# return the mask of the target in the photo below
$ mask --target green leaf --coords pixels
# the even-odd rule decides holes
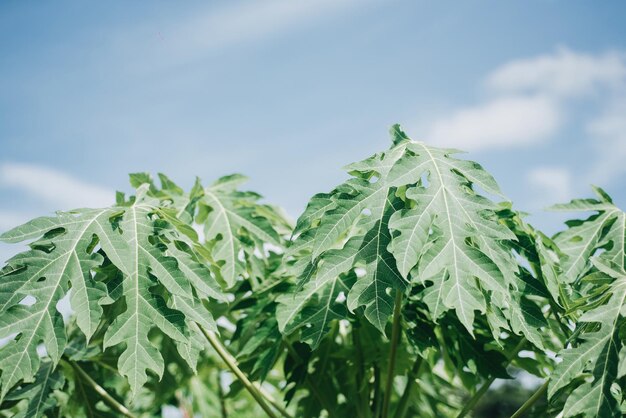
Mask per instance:
[[[365,305],[365,316],[382,331],[392,312],[395,289],[405,290],[406,282],[398,272],[393,258],[388,249],[391,237],[388,227],[389,218],[401,202],[395,197],[396,187],[386,179],[392,165],[404,153],[404,145],[383,154],[378,154],[364,161],[350,165],[348,169],[355,177],[336,188],[330,195],[320,194],[314,197],[299,220],[296,229],[299,234],[290,249],[290,253],[300,259],[292,271],[299,275],[299,285],[295,292],[280,297],[277,315],[281,331],[287,333],[303,328],[302,338],[316,347],[326,333],[330,321],[346,317],[347,313],[342,299],[346,299],[351,310]],[[363,269],[364,273],[353,286],[343,278],[354,268]]]
[[[422,295],[435,319],[452,308],[471,334],[475,311],[487,312],[487,299],[515,323],[515,330],[523,332],[544,323],[534,321],[528,311],[516,310],[511,294],[519,284],[518,269],[509,244],[516,237],[498,218],[496,212],[500,207],[478,193],[476,187],[495,195],[501,194],[493,178],[476,163],[452,158],[453,150],[435,148],[409,139],[396,125],[392,131],[394,145],[389,150],[347,167],[352,177],[329,193],[315,195],[296,225],[296,236],[287,254],[296,260],[291,272],[298,276],[298,285],[293,296],[284,296],[279,299],[278,319],[282,331],[288,333],[303,327],[318,343],[330,320],[345,316],[335,302],[340,276],[355,268],[362,268],[364,273],[347,292],[347,305],[350,311],[365,305],[365,316],[382,332],[392,311],[394,291],[405,289],[409,281],[416,285],[428,286]]]
[[[15,418],[39,417],[43,416],[50,409],[56,406],[56,400],[52,394],[54,390],[61,389],[65,381],[63,374],[59,370],[55,370],[54,364],[50,361],[45,361],[36,374],[33,382],[21,386],[10,391],[5,398],[8,400],[27,400],[26,408],[14,415]]]
[[[477,163],[452,158],[449,150],[442,150],[412,142],[406,148],[410,152],[391,171],[405,173],[419,166],[426,177],[422,183],[411,187],[406,191],[406,198],[416,202],[414,206],[393,215],[390,224],[394,237],[390,249],[398,261],[398,267],[404,276],[423,283],[432,282],[432,286],[425,294],[425,300],[436,318],[449,309],[454,309],[464,326],[472,333],[475,310],[485,314],[486,301],[483,291],[489,290],[497,307],[507,309],[510,290],[508,285],[513,283],[517,268],[511,257],[510,250],[505,241],[515,239],[511,231],[499,222],[495,212],[499,207],[472,189],[474,184],[491,193],[500,193],[496,183]]]
[[[172,250],[174,257],[167,256],[166,245],[181,237],[159,217],[160,200],[146,196],[148,185],[139,187],[138,194],[129,204],[103,209],[82,209],[48,218],[39,218],[5,233],[0,238],[11,243],[44,236],[31,244],[31,249],[12,258],[3,270],[0,285],[0,338],[14,338],[0,349],[2,396],[19,381],[30,382],[41,364],[36,347],[42,342],[54,365],[66,346],[66,334],[62,316],[57,309],[58,302],[72,289],[70,303],[76,314],[76,322],[86,337],[90,339],[102,318],[101,304],[107,295],[105,283],[95,280],[93,273],[102,265],[105,257],[123,274],[122,282],[116,286],[115,298],[119,298],[120,309],[104,333],[104,348],[124,344],[118,363],[120,373],[128,378],[134,395],[147,380],[146,370],[151,370],[160,376],[163,372],[163,358],[147,336],[156,327],[183,347],[193,343],[189,336],[189,320],[198,321],[215,330],[210,313],[197,301],[193,288],[198,294],[216,296],[219,291],[207,270],[203,271],[193,257]],[[191,280],[185,277],[183,270],[191,275]],[[35,300],[32,304],[25,303],[30,298]]]
[[[112,208],[99,210],[84,209],[70,213],[59,213],[56,218],[39,218],[5,233],[0,237],[3,241],[14,242],[47,234],[41,239],[32,244],[33,248],[10,259],[0,282],[0,338],[17,337],[0,349],[0,364],[2,389],[0,399],[14,385],[21,380],[30,381],[38,370],[40,361],[36,351],[37,346],[42,342],[54,364],[59,360],[65,346],[66,338],[63,319],[56,306],[69,289],[70,283],[75,290],[71,300],[73,308],[78,314],[78,325],[88,338],[93,334],[102,313],[98,302],[106,293],[104,285],[92,280],[91,271],[102,262],[102,255],[93,252],[93,235],[100,237],[100,246],[115,255],[122,247],[123,241],[118,232],[113,230],[110,219],[120,213],[119,209]],[[27,297],[35,299],[31,305],[21,303]]]
[[[282,239],[274,227],[271,217],[280,218],[271,207],[257,203],[260,196],[254,193],[237,191],[236,187],[247,180],[244,176],[237,175],[230,175],[222,178],[204,190],[204,195],[200,202],[200,210],[197,221],[204,226],[204,236],[211,254],[211,261],[220,267],[216,270],[229,287],[233,285],[238,276],[245,271],[245,262],[241,257],[242,252],[252,256],[256,250],[264,254],[266,243],[282,248],[283,244]]]
[[[624,264],[626,241],[626,215],[614,205],[603,190],[599,188],[594,188],[599,199],[576,199],[567,204],[553,205],[552,210],[565,211],[590,211],[597,212],[585,220],[574,220],[566,222],[569,228],[555,235],[554,240],[560,249],[566,257],[561,262],[564,275],[568,282],[572,282],[582,274],[590,267],[590,261],[593,255],[601,248],[611,243],[611,247],[607,251],[612,261],[618,264]]]
[[[568,221],[569,229],[556,235],[555,240],[565,255],[562,261],[566,281],[573,284],[579,297],[573,304],[581,314],[576,325],[576,340],[558,354],[563,361],[557,365],[551,377],[548,394],[551,398],[567,389],[569,394],[564,405],[564,417],[582,416],[587,417],[622,416],[620,409],[621,399],[616,398],[613,387],[621,374],[620,355],[624,348],[622,328],[626,325],[624,317],[626,313],[626,262],[625,253],[626,215],[613,205],[609,197],[600,189],[596,189],[599,199],[574,200],[570,204],[557,206],[561,210],[597,211],[585,221]]]
[[[601,259],[596,259],[594,263],[603,273],[614,279],[606,293],[609,297],[606,303],[585,312],[579,319],[579,323],[598,324],[600,328],[589,332],[583,332],[574,346],[563,350],[559,354],[562,360],[551,375],[548,394],[551,398],[561,389],[572,386],[576,388],[569,395],[564,407],[564,417],[571,417],[581,415],[585,417],[617,417],[621,415],[618,401],[612,393],[611,387],[617,378],[620,361],[619,353],[624,345],[619,336],[619,330],[624,324],[624,313],[626,313],[626,273],[624,269]],[[582,381],[578,378],[588,378]]]

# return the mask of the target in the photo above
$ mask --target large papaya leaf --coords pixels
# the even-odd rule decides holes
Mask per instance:
[[[564,254],[562,262],[565,279],[571,283],[579,297],[571,302],[572,315],[579,315],[575,330],[576,339],[558,355],[562,360],[555,369],[550,379],[548,394],[551,398],[560,393],[567,393],[564,409],[564,417],[582,416],[587,417],[620,417],[621,391],[615,390],[619,378],[624,376],[623,360],[626,349],[623,331],[626,324],[626,261],[625,254],[626,214],[614,206],[609,196],[602,189],[594,188],[599,199],[575,200],[568,204],[555,206],[562,210],[597,211],[587,219],[582,221],[577,220],[566,222],[570,228],[554,236]]]
[[[393,169],[402,172],[406,172],[417,166],[422,167],[423,181],[407,188],[406,198],[415,202],[414,206],[393,215],[389,225],[394,235],[391,249],[405,278],[411,273],[412,278],[423,283],[432,282],[424,297],[434,316],[438,317],[448,309],[454,309],[461,322],[471,334],[475,311],[486,312],[486,301],[484,290],[490,291],[497,308],[508,309],[509,305],[507,301],[517,269],[506,241],[515,239],[514,234],[500,222],[495,214],[499,206],[477,193],[473,186],[477,186],[490,193],[499,195],[500,191],[493,178],[476,163],[452,158],[453,150],[437,149],[412,141],[407,147],[407,155]]]
[[[471,333],[475,310],[486,313],[488,303],[511,320],[526,322],[530,320],[528,315],[514,313],[511,291],[518,286],[518,271],[509,243],[516,237],[498,218],[495,212],[501,207],[479,194],[478,188],[493,195],[500,195],[497,183],[477,163],[452,158],[453,150],[439,149],[411,140],[396,125],[392,129],[393,146],[386,152],[348,166],[351,178],[328,194],[316,195],[298,221],[289,254],[297,260],[292,271],[299,279],[295,294],[281,297],[278,312],[279,325],[284,333],[301,328],[318,342],[330,320],[345,316],[339,309],[341,276],[355,268],[364,272],[347,291],[347,306],[352,310],[365,305],[365,316],[382,331],[392,311],[394,290],[404,291],[409,282],[428,286],[423,296],[435,319],[451,308]],[[518,324],[515,328],[523,332],[524,326]],[[528,329],[538,325],[534,322]]]
[[[29,245],[31,249],[10,259],[0,278],[0,338],[13,338],[0,349],[1,396],[18,382],[32,380],[40,365],[37,346],[42,343],[54,365],[58,362],[66,343],[66,334],[62,316],[57,308],[59,302],[72,288],[70,303],[76,314],[77,325],[89,339],[100,322],[106,291],[104,283],[95,280],[93,274],[106,258],[122,272],[121,298],[124,308],[108,327],[104,336],[103,348],[124,344],[118,363],[119,372],[129,380],[133,393],[137,392],[147,380],[146,370],[150,370],[161,376],[163,372],[163,358],[147,337],[155,327],[183,346],[192,344],[187,318],[198,322],[198,317],[207,318],[202,325],[211,326],[210,314],[196,299],[198,294],[208,294],[201,289],[196,292],[190,280],[185,277],[181,267],[200,274],[200,270],[185,257],[170,257],[166,251],[179,236],[164,219],[161,201],[147,195],[148,185],[140,186],[136,197],[127,202],[119,201],[117,206],[101,209],[81,209],[66,213],[58,213],[56,217],[39,218],[5,233],[0,237],[3,241],[16,242],[40,238]],[[200,280],[210,283],[212,279],[207,268]],[[206,284],[206,288],[217,289],[214,285]]]

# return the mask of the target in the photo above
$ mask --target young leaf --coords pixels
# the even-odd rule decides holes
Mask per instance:
[[[566,222],[569,228],[555,235],[554,240],[566,257],[561,261],[563,273],[568,281],[572,282],[582,274],[590,267],[590,260],[597,250],[612,242],[611,248],[607,250],[613,262],[621,264],[625,256],[626,240],[625,234],[626,226],[626,215],[612,203],[610,198],[601,188],[593,187],[598,199],[576,199],[566,204],[554,205],[551,209],[561,211],[590,211],[597,212],[585,220],[573,220]]]
[[[254,193],[237,191],[236,187],[248,179],[239,175],[232,175],[221,178],[212,185],[204,190],[204,195],[200,202],[200,209],[197,222],[204,225],[204,234],[212,255],[212,259],[219,267],[219,273],[229,287],[233,285],[236,279],[244,270],[244,261],[239,254],[243,251],[251,255],[255,250],[265,252],[264,244],[271,244],[278,247],[283,247],[283,242],[270,219],[280,218],[271,207],[261,205],[256,202],[260,196]],[[247,244],[251,240],[253,245]]]

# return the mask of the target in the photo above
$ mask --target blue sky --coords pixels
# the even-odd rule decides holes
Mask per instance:
[[[626,201],[626,2],[603,1],[446,2],[317,0],[313,1],[199,2],[31,2],[3,1],[0,7],[0,230],[57,209],[108,204],[116,189],[128,191],[127,172],[163,172],[187,187],[197,175],[207,182],[227,173],[241,172],[251,177],[249,186],[296,217],[312,194],[330,189],[345,177],[340,167],[388,147],[388,126],[399,121],[412,138],[471,151],[466,157],[478,161],[491,171],[517,207],[534,213],[530,220],[552,233],[563,218],[540,211],[548,204],[590,194],[589,183],[604,186],[623,209]],[[2,245],[0,258],[7,258],[14,250]]]

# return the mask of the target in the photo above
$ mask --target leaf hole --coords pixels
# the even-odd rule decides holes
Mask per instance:
[[[35,304],[37,300],[34,296],[30,295],[26,295],[19,303],[21,305],[27,306],[29,307]]]
[[[337,296],[335,300],[335,303],[342,303],[346,301],[346,296],[344,292],[342,290]]]
[[[420,183],[424,188],[428,188],[429,184],[430,184],[429,179],[429,174],[428,172],[424,172],[421,176],[420,179]]]
[[[1,348],[13,341],[18,341],[21,336],[21,334],[17,333],[13,333],[4,338],[0,338],[0,348]]]
[[[48,357],[48,353],[46,348],[44,344],[40,344],[36,346],[36,351],[39,357],[42,358]]]

